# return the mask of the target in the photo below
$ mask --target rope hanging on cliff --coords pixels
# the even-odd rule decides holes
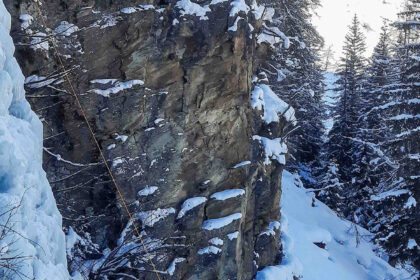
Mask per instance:
[[[50,36],[46,22],[39,4],[40,0],[34,0],[35,5],[40,17],[48,37],[50,37],[52,45],[59,63],[60,64],[71,91],[82,114],[83,118],[86,123],[92,137],[94,141],[96,147],[105,166],[113,184],[120,198],[131,223],[133,226],[138,239],[143,247],[146,253],[146,257],[150,263],[158,279],[158,280],[162,280],[155,265],[151,258],[148,250],[142,238],[139,230],[136,224],[132,214],[129,209],[127,205],[126,201],[117,183],[107,162],[103,152],[100,146],[96,136],[90,124],[86,115],[85,111],[82,106],[70,79],[68,72],[62,60],[59,52],[55,43],[53,36]]]

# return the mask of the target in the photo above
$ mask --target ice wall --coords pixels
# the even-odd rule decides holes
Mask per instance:
[[[2,0],[0,0],[0,279],[9,279],[64,280],[69,278],[67,270],[65,250],[65,238],[62,228],[62,218],[57,208],[56,203],[42,167],[42,124],[33,112],[25,99],[24,86],[24,77],[14,57],[14,45],[9,33],[11,24],[10,16],[5,8]],[[8,270],[1,266],[9,266]],[[8,257],[11,261],[5,262]]]

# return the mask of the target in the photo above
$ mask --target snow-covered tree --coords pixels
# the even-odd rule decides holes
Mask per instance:
[[[374,188],[382,181],[386,181],[390,178],[383,175],[388,172],[392,172],[396,168],[395,164],[392,164],[383,153],[384,148],[381,143],[384,143],[391,135],[389,128],[384,120],[388,118],[384,111],[379,110],[374,106],[385,104],[392,100],[392,90],[396,83],[398,76],[395,66],[395,62],[392,56],[392,42],[389,30],[388,24],[384,22],[378,43],[374,50],[373,54],[366,69],[368,74],[364,87],[363,94],[361,100],[360,116],[358,120],[358,138],[354,140],[362,145],[363,152],[359,164],[363,166],[363,173],[357,174],[358,181],[361,188],[367,190],[371,193],[374,192]]]
[[[354,140],[360,137],[358,128],[359,120],[359,112],[362,106],[362,95],[364,92],[363,87],[365,80],[365,70],[366,61],[363,55],[366,49],[365,38],[361,30],[361,25],[356,15],[355,15],[345,39],[339,72],[339,78],[337,82],[337,90],[341,98],[335,110],[335,122],[329,136],[329,141],[327,144],[328,161],[336,163],[338,170],[338,180],[345,186],[342,188],[330,188],[324,191],[322,195],[327,201],[333,197],[343,197],[344,201],[337,203],[336,207],[340,208],[345,216],[349,214],[353,208],[348,204],[354,201],[353,197],[357,195],[357,190],[358,186],[355,178],[356,174],[362,173],[365,164],[361,165],[365,151],[364,144]],[[338,207],[341,204],[345,204],[348,207]]]
[[[393,265],[407,265],[419,268],[420,264],[418,243],[420,234],[419,208],[416,204],[419,199],[418,185],[420,165],[419,123],[420,69],[419,13],[420,9],[418,0],[409,0],[404,11],[399,14],[400,20],[393,24],[398,32],[396,47],[388,26],[384,24],[377,44],[368,65],[362,56],[365,46],[359,22],[355,17],[346,38],[343,57],[339,74],[338,89],[341,95],[341,101],[337,107],[335,124],[331,132],[328,144],[329,165],[334,164],[338,170],[333,173],[326,171],[322,184],[323,190],[318,194],[321,198],[345,217],[371,230],[376,236],[373,240],[385,248]]]
[[[323,40],[310,21],[314,10],[319,4],[319,0],[283,0],[275,3],[278,16],[272,23],[271,28],[278,31],[284,43],[279,45],[271,58],[268,68],[264,70],[272,82],[272,88],[277,93],[296,110],[296,116],[299,125],[288,135],[289,141],[289,147],[294,157],[288,160],[289,169],[299,170],[306,169],[309,176],[305,177],[310,180],[311,166],[317,159],[322,142],[321,138],[323,134],[321,96],[323,88],[321,66],[319,60],[319,53],[323,45]]]
[[[395,52],[395,71],[398,75],[397,81],[392,83],[387,87],[383,86],[384,92],[389,92],[389,100],[384,104],[380,104],[380,110],[387,116],[384,120],[386,125],[390,130],[391,135],[383,145],[385,151],[397,165],[391,180],[382,184],[382,193],[391,192],[398,195],[381,197],[381,208],[384,213],[382,223],[382,229],[378,235],[382,238],[380,242],[389,251],[391,263],[402,263],[407,262],[420,269],[419,247],[412,244],[420,241],[420,217],[417,202],[420,198],[419,181],[420,159],[419,155],[420,149],[420,128],[419,124],[420,114],[420,33],[419,29],[420,23],[420,0],[407,0],[403,13],[399,13],[399,20],[393,24],[399,32],[399,40]]]

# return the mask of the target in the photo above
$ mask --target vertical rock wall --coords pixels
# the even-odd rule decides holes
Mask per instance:
[[[261,18],[266,9],[254,2],[234,1],[191,2],[187,0],[146,2],[138,1],[43,1],[42,9],[74,86],[102,148],[139,227],[149,255],[134,235],[132,227],[104,167],[61,70],[32,0],[5,0],[13,19],[13,30],[18,60],[27,78],[26,87],[33,110],[42,118],[44,125],[44,164],[67,229],[69,268],[73,275],[87,279],[157,279],[148,259],[155,263],[162,279],[252,279],[258,269],[278,262],[281,254],[278,222],[282,164],[276,162],[263,164],[266,157],[259,141],[253,140],[253,134],[280,138],[284,122],[267,124],[261,120],[261,111],[251,109],[252,79],[269,54],[268,46],[256,44],[256,35],[263,22]]]

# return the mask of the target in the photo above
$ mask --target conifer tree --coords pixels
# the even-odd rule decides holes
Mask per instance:
[[[343,215],[353,220],[352,210],[355,207],[351,205],[357,195],[356,175],[362,172],[361,165],[365,148],[363,144],[354,140],[360,137],[358,127],[359,123],[358,114],[361,108],[362,104],[363,85],[365,80],[364,67],[366,62],[363,55],[366,49],[365,38],[361,30],[361,25],[356,14],[349,27],[349,31],[346,36],[343,51],[339,72],[339,79],[337,83],[337,89],[341,97],[335,113],[336,120],[330,133],[327,148],[330,162],[336,162],[338,170],[338,178],[341,184],[345,185],[341,189],[335,188],[331,188],[325,191],[321,195],[326,199],[337,196],[345,200],[335,204],[342,210]],[[347,205],[345,208],[338,205]]]
[[[394,30],[390,30],[390,26],[385,23],[381,30],[380,38],[368,64],[364,57],[365,44],[359,21],[355,15],[345,38],[344,51],[338,74],[337,90],[341,98],[335,110],[335,122],[326,145],[326,151],[321,158],[324,163],[317,193],[320,198],[344,217],[367,228],[375,235],[373,240],[386,250],[392,265],[401,265],[413,270],[413,275],[417,275],[420,267],[420,204],[419,174],[420,166],[420,24],[420,0],[407,0],[404,11],[399,14],[399,21],[393,24]]]
[[[383,183],[382,193],[387,191],[397,192],[402,195],[386,197],[377,203],[383,212],[382,229],[378,236],[381,244],[388,250],[391,263],[408,263],[420,269],[419,247],[412,245],[420,243],[420,211],[417,203],[420,199],[419,181],[420,159],[419,155],[420,151],[420,114],[420,33],[419,29],[420,23],[420,0],[407,0],[405,6],[404,11],[398,14],[399,20],[393,24],[399,32],[399,41],[395,51],[395,70],[398,79],[388,87],[384,87],[384,92],[391,88],[389,95],[389,101],[381,106],[382,115],[386,116],[385,122],[391,134],[383,145],[387,153],[397,165],[392,174],[392,180]]]
[[[269,33],[276,33],[282,42],[278,46],[268,65],[264,70],[270,80],[272,89],[285,101],[295,108],[298,125],[289,136],[289,149],[294,156],[288,160],[289,170],[306,170],[309,175],[304,177],[311,182],[311,165],[316,162],[322,142],[323,131],[321,97],[323,89],[323,77],[319,60],[319,54],[323,44],[323,40],[311,22],[312,12],[319,4],[319,0],[283,0],[276,2],[275,7],[278,17],[273,20]]]
[[[420,148],[419,139],[420,86],[419,37],[419,1],[411,0],[407,2],[405,12],[399,14],[400,20],[393,24],[399,31],[397,47],[393,48],[389,29],[385,24],[382,29],[379,41],[367,67],[363,67],[363,58],[357,57],[357,49],[362,50],[364,43],[359,39],[355,18],[350,32],[346,38],[345,51],[346,57],[343,61],[340,76],[339,85],[343,96],[338,109],[338,119],[332,131],[330,145],[331,153],[338,164],[340,180],[345,184],[338,196],[344,201],[335,202],[340,212],[349,219],[369,229],[377,236],[373,239],[386,250],[390,257],[390,264],[414,266],[417,270],[420,266],[418,246],[420,231],[419,207],[416,202],[420,200],[418,187],[419,155]],[[329,193],[330,199],[335,193]],[[368,77],[362,74],[368,72]]]

